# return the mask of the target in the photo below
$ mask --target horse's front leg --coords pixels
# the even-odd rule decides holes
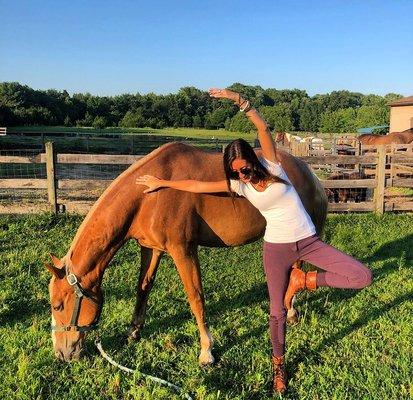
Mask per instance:
[[[136,302],[132,320],[128,332],[129,338],[133,340],[140,340],[141,331],[144,325],[146,313],[148,298],[153,285],[159,263],[163,253],[162,251],[141,246],[141,263],[140,272],[136,294]]]
[[[200,335],[201,350],[199,360],[199,365],[208,365],[213,364],[214,358],[211,351],[213,346],[213,338],[207,327],[205,320],[205,304],[201,279],[199,262],[196,245],[189,249],[179,246],[172,246],[168,250],[175,263],[179,274],[184,286],[191,309],[196,319]]]

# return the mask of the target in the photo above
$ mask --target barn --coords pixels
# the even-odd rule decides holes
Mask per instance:
[[[389,103],[387,104],[391,107],[390,110],[390,128],[389,132],[401,132],[413,128],[413,96],[408,96]]]

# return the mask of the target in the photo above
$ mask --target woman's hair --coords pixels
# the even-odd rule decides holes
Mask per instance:
[[[231,194],[232,194],[230,187],[230,179],[239,179],[238,175],[235,178],[232,168],[232,164],[235,159],[245,159],[251,166],[252,171],[251,176],[260,180],[264,180],[281,183],[288,185],[289,183],[283,179],[270,173],[261,163],[250,144],[243,139],[236,139],[227,145],[224,151],[223,162],[228,188]]]

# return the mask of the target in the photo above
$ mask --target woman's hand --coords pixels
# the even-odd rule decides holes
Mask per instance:
[[[209,94],[211,97],[218,98],[223,98],[232,100],[238,104],[239,104],[240,100],[241,100],[241,96],[237,93],[228,89],[222,89],[212,88],[210,89],[209,90]]]
[[[162,180],[156,177],[149,175],[145,175],[137,178],[136,179],[135,183],[138,185],[144,185],[148,187],[149,188],[145,189],[143,193],[148,193],[153,191],[161,187],[162,187]]]

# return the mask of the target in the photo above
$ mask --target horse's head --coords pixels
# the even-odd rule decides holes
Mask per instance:
[[[285,140],[285,133],[283,132],[276,132],[275,138],[275,142],[278,143],[280,143],[284,144]]]
[[[46,268],[53,274],[49,285],[49,289],[52,313],[52,337],[55,355],[62,360],[67,361],[79,357],[83,347],[86,332],[96,327],[99,318],[102,305],[102,293],[99,284],[92,284],[73,274],[68,264],[52,255],[53,265],[46,264]]]

